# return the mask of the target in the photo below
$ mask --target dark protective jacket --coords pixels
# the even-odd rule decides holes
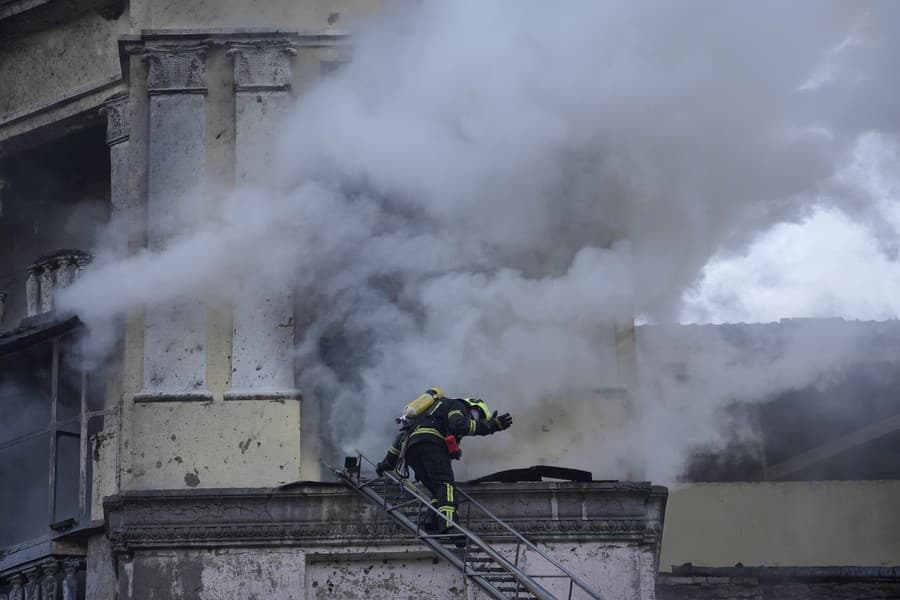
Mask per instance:
[[[471,406],[463,400],[456,398],[441,398],[422,414],[410,420],[408,424],[401,429],[388,452],[388,456],[393,456],[394,460],[389,462],[394,463],[400,452],[403,441],[408,432],[410,436],[407,449],[421,443],[433,443],[445,446],[445,438],[450,435],[454,435],[458,441],[468,435],[490,435],[496,432],[488,419],[472,419],[469,411]]]

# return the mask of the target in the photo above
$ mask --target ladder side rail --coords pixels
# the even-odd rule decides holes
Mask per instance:
[[[477,545],[501,567],[515,576],[527,590],[539,600],[558,600],[552,594],[535,581],[527,574],[514,565],[473,532],[457,523],[450,521],[451,526],[464,534],[469,540]],[[420,503],[433,512],[438,518],[445,518],[417,488],[394,472],[384,472],[384,479],[396,483],[403,490],[419,499]],[[500,520],[483,506],[462,490],[458,490],[481,510],[544,557],[543,553],[529,542],[516,531]],[[366,495],[371,488],[362,486],[360,478],[361,469],[356,469],[358,482],[354,484],[352,476],[341,476],[357,491]],[[372,460],[357,450],[357,457],[372,466],[377,466]],[[387,508],[387,495],[382,499],[373,491],[373,495],[380,505],[383,500],[385,512]],[[432,547],[431,538],[423,536],[417,536]],[[546,557],[552,563],[568,575],[572,577],[567,571],[548,557]],[[406,519],[403,515],[390,511],[388,515]],[[589,587],[585,587],[586,592],[593,594]],[[462,573],[466,574],[464,564]],[[593,597],[602,600],[598,595]],[[418,524],[414,529],[418,532]],[[454,559],[459,560],[454,554]],[[440,544],[435,544],[442,548]]]
[[[451,527],[456,528],[486,553],[500,566],[520,580],[523,586],[539,600],[556,600],[555,596],[531,579],[529,575],[514,565],[473,532],[457,523],[451,521]],[[445,518],[419,491],[416,487],[407,483],[404,487],[408,493],[412,494],[420,500],[420,505],[431,511],[441,519]],[[402,485],[401,480],[392,472],[387,472],[385,476]],[[420,539],[426,540],[430,538],[420,536]]]
[[[527,547],[534,551],[551,564],[571,578],[572,581],[596,600],[603,600],[601,596],[575,574],[540,549],[517,531],[495,515],[483,505],[462,489],[456,490],[469,502],[475,506],[496,523],[508,531]]]
[[[472,579],[493,598],[497,600],[509,600],[508,597],[495,588],[491,582],[467,569],[467,565],[454,553],[434,539],[416,535],[417,539],[426,544],[434,552],[452,564],[467,577]],[[352,479],[338,474],[341,478],[348,482],[356,491],[380,505],[387,498],[381,496],[370,486],[357,485]],[[388,516],[399,525],[411,532],[418,532],[419,527],[404,515],[396,511],[387,511]],[[551,595],[536,595],[541,600],[557,600]],[[420,500],[420,504],[427,503],[430,509],[430,504],[420,495],[416,493],[416,497]],[[481,546],[489,554],[493,553],[492,549]]]
[[[471,572],[467,573],[465,563],[451,551],[436,540],[431,538],[416,536],[420,541],[424,543],[434,552],[452,564],[467,577],[472,579],[493,598],[497,600],[508,600],[507,596],[498,591],[491,583],[482,577]],[[419,527],[404,515],[395,511],[388,513],[394,521],[408,530],[418,532]]]

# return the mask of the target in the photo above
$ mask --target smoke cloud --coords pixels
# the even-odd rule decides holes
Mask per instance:
[[[777,363],[784,373],[761,386],[756,381],[773,363],[716,354],[714,344],[698,355],[681,357],[702,387],[684,386],[665,366],[675,345],[641,339],[640,390],[633,405],[622,398],[623,377],[613,349],[613,324],[630,322],[633,314],[657,323],[683,316],[685,291],[697,284],[710,258],[740,253],[777,223],[800,222],[822,206],[862,223],[872,236],[889,242],[895,231],[876,227],[879,213],[870,190],[845,176],[862,135],[876,131],[892,144],[898,128],[896,81],[900,8],[892,2],[619,3],[571,2],[562,7],[537,2],[463,0],[397,4],[356,31],[353,60],[306,95],[282,126],[270,186],[232,192],[214,214],[158,252],[146,252],[122,261],[102,260],[67,292],[62,301],[90,321],[134,307],[213,293],[228,297],[241,285],[262,285],[291,273],[308,320],[297,348],[303,390],[322,400],[336,451],[358,447],[378,455],[389,442],[394,414],[428,386],[441,385],[450,395],[478,395],[494,408],[513,413],[519,433],[466,443],[478,457],[467,473],[545,462],[590,468],[598,478],[645,475],[664,482],[677,476],[690,443],[718,441],[709,415],[739,394],[748,399],[807,382],[843,364],[844,355],[809,357],[803,344],[791,345],[791,361]],[[736,368],[736,380],[721,375]]]

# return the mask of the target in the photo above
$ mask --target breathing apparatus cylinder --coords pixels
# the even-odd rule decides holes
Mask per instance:
[[[435,386],[419,396],[404,408],[397,422],[402,421],[421,415],[433,405],[435,401],[444,397],[442,390]]]

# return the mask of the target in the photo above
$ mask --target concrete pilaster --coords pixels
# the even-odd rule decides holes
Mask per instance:
[[[232,399],[263,397],[300,397],[294,389],[293,349],[294,345],[294,321],[292,287],[287,276],[282,279],[261,276],[244,282],[235,299],[232,389],[226,397]],[[297,54],[293,44],[284,40],[265,40],[232,44],[228,51],[234,62],[235,108],[235,161],[236,181],[238,185],[260,186],[265,184],[269,175],[267,168],[272,162],[272,145],[283,117],[291,104],[290,89],[292,77],[291,57]]]
[[[149,121],[148,157],[147,244],[150,250],[162,250],[176,237],[190,228],[193,216],[190,209],[192,195],[201,193],[206,173],[205,63],[206,45],[171,45],[145,49],[143,58],[148,65]],[[188,298],[160,306],[148,307],[145,313],[143,389],[136,400],[187,400],[208,398],[205,388],[206,368],[206,310],[202,301]]]
[[[116,253],[121,256],[127,255],[128,231],[127,208],[129,204],[128,198],[129,182],[129,115],[128,96],[120,95],[107,100],[102,110],[107,118],[107,142],[110,153],[110,187],[111,221],[115,227],[121,227],[122,231],[117,231],[113,239],[117,245]]]

